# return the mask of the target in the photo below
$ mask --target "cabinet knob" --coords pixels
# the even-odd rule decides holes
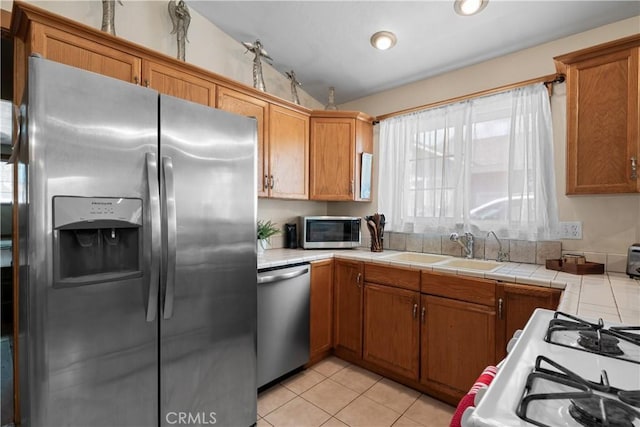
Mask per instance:
[[[273,175],[270,175],[270,189],[273,189],[274,187],[274,179]]]
[[[361,283],[360,285],[361,279],[361,273],[358,273],[356,278],[356,282],[359,288],[361,287]]]
[[[417,315],[418,305],[417,303],[414,303],[413,308],[413,318],[416,318]]]
[[[425,320],[426,308],[424,305],[421,309],[421,321],[424,325]]]
[[[503,307],[504,303],[502,298],[499,298],[498,303],[498,316],[501,321],[503,318]]]
[[[263,185],[263,189],[266,190],[270,189],[269,188],[269,177],[268,175],[264,175]]]
[[[133,80],[134,84],[138,85],[139,84],[139,80],[138,76],[134,76]]]
[[[355,188],[354,180],[351,180],[350,185],[350,194],[354,194],[354,186]]]
[[[150,84],[148,79],[145,79],[144,83],[145,87],[149,87],[149,83]]]
[[[631,173],[630,177],[632,180],[636,180],[638,178],[637,171],[637,160],[635,156],[633,156],[630,158],[631,166]]]

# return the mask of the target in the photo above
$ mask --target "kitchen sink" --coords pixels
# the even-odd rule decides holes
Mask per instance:
[[[440,266],[461,269],[477,270],[486,271],[492,271],[502,266],[504,264],[499,262],[469,259],[459,259],[455,258],[445,262],[439,263]]]
[[[394,260],[392,261],[406,262],[418,264],[432,264],[451,258],[447,256],[423,253],[406,252],[401,253],[397,253],[384,257],[384,259]]]

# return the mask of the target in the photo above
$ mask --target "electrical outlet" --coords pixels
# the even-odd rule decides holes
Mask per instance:
[[[582,221],[561,221],[559,224],[559,234],[558,238],[563,239],[574,239],[578,240],[582,239]]]

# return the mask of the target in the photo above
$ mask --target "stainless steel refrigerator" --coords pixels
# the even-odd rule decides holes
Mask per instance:
[[[22,111],[22,133],[17,151],[19,176],[20,332],[19,338],[21,410],[23,425],[91,427],[197,425],[247,426],[256,423],[256,159],[256,121],[163,95],[149,89],[34,57],[29,60],[28,85]]]

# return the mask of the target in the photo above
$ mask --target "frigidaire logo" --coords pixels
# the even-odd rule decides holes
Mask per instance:
[[[165,417],[168,424],[177,425],[211,425],[216,424],[216,412],[196,412],[198,413],[185,412],[179,411],[181,412],[168,412]]]
[[[111,202],[100,202],[92,201],[91,204],[94,205],[113,205],[113,203]]]

